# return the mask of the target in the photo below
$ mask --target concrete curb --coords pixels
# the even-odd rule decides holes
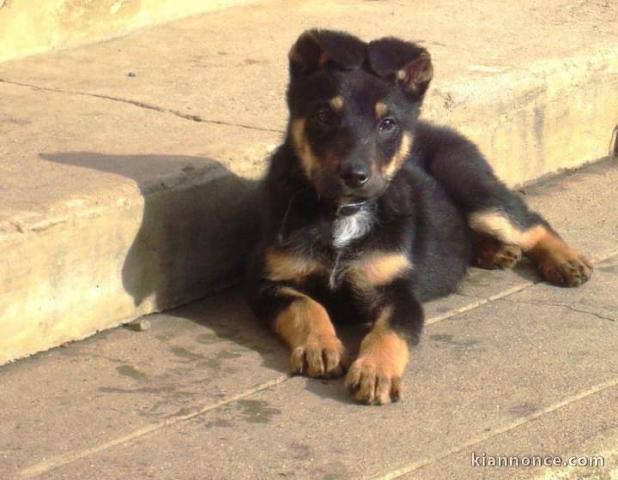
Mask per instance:
[[[5,363],[118,325],[145,314],[162,311],[217,291],[237,281],[255,233],[258,205],[255,199],[255,181],[275,134],[262,132],[264,141],[257,142],[250,155],[239,163],[254,165],[239,176],[224,170],[202,175],[189,169],[168,176],[164,182],[133,190],[120,199],[111,193],[94,211],[91,204],[78,205],[51,221],[41,214],[29,219],[28,215],[0,217],[0,247],[6,254],[0,264],[0,362]],[[613,130],[618,121],[618,48],[589,56],[550,60],[533,64],[528,69],[501,73],[478,80],[461,80],[442,85],[427,99],[424,117],[459,129],[480,145],[500,176],[512,186],[607,156]]]
[[[476,142],[492,164],[498,175],[511,186],[528,183],[545,175],[580,166],[585,163],[613,155],[612,139],[614,129],[618,123],[618,47],[590,55],[548,60],[532,64],[527,69],[507,72],[469,82],[458,82],[434,92],[427,105],[424,117],[456,127]]]

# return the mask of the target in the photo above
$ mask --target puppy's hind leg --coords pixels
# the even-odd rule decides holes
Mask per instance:
[[[567,245],[545,220],[537,214],[526,210],[525,215],[513,218],[511,212],[492,208],[475,212],[469,215],[469,223],[472,229],[479,233],[493,237],[503,244],[501,248],[507,245],[513,245],[518,247],[529,257],[533,260],[542,276],[551,283],[556,285],[568,287],[578,286],[584,283],[590,278],[592,271],[592,265],[586,258]]]
[[[520,250],[533,260],[543,277],[551,283],[562,286],[577,286],[587,281],[592,274],[592,266],[586,258],[568,246],[540,215],[530,210],[521,197],[507,188],[495,175],[492,169],[475,145],[464,137],[449,129],[440,129],[422,124],[417,133],[420,152],[425,167],[438,181],[468,218],[469,225],[479,236],[479,244],[477,248],[477,263],[487,268],[509,267],[516,263]]]

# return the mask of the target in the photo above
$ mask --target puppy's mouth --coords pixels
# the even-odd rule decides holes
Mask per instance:
[[[338,204],[342,205],[358,203],[363,203],[381,197],[386,191],[389,185],[389,182],[380,182],[380,184],[367,189],[356,191],[345,191],[338,197]]]
[[[337,207],[336,212],[336,217],[343,217],[353,215],[358,212],[370,203],[370,199],[365,199],[365,200],[349,203],[341,204]]]
[[[344,193],[337,200],[338,205],[342,205],[365,202],[373,198],[373,196],[369,196],[356,193],[355,194],[349,193],[348,194]]]
[[[336,207],[369,201],[377,199],[384,194],[388,187],[389,183],[386,178],[375,177],[371,178],[366,184],[358,188],[351,188],[343,184],[338,176],[332,175],[316,175],[313,181],[313,186],[319,199]]]

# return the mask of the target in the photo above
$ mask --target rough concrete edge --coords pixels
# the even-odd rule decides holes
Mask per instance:
[[[117,202],[105,212],[92,213],[36,231],[5,236],[5,248],[13,254],[0,264],[1,277],[11,278],[13,291],[21,292],[18,302],[11,301],[11,282],[0,290],[0,365],[123,324],[141,316],[172,308],[220,291],[236,283],[256,231],[255,219],[258,215],[255,182],[237,182],[232,175],[220,175],[196,186],[185,184],[173,190],[159,190],[145,198],[134,195],[143,202]],[[233,221],[217,222],[204,222],[203,218],[220,217],[222,212]],[[80,248],[72,248],[77,240],[81,243]],[[100,262],[101,254],[109,258]]]
[[[204,185],[230,174],[221,167],[212,165],[202,167],[194,167],[188,172],[182,170],[153,177],[139,187],[135,181],[131,187],[124,181],[122,195],[116,196],[113,203],[103,204],[96,198],[96,194],[91,192],[87,200],[72,198],[65,199],[48,204],[45,209],[45,213],[28,211],[20,212],[6,219],[0,219],[0,244],[4,241],[12,239],[12,235],[22,236],[28,233],[35,233],[55,227],[73,219],[88,218],[102,216],[123,206],[143,205],[145,196],[150,195],[154,196],[168,191],[182,191]]]
[[[512,68],[485,78],[451,82],[436,85],[426,104],[424,117],[434,123],[452,126],[475,141],[502,180],[511,187],[517,187],[552,173],[582,165],[613,154],[617,147],[612,139],[618,127],[618,97],[614,94],[618,86],[618,43],[592,54],[583,54],[562,58],[547,58],[533,63],[526,68]]]
[[[512,82],[512,74],[503,74],[501,82],[489,81],[492,79],[483,79],[479,81],[464,81],[459,84],[455,82],[448,89],[453,92],[461,91],[464,99],[475,100],[481,106],[488,105],[494,108],[498,104],[508,105],[509,98],[530,98],[530,93],[535,91],[536,82],[541,82],[545,90],[551,79],[550,72],[562,72],[561,66],[568,65],[581,72],[581,59],[568,59],[549,62],[550,68],[543,70],[544,75],[538,75],[539,68],[545,68],[540,64],[530,67],[531,74],[524,72],[515,72],[515,78],[521,78],[521,84],[525,87],[516,93],[511,89],[507,91],[500,87],[506,82]],[[130,321],[142,315],[168,309],[213,293],[212,291],[199,295],[189,295],[172,303],[157,307],[152,306],[147,310],[135,311],[135,315],[130,315],[117,319],[107,319],[102,324],[101,328],[89,329],[65,341],[71,341],[85,338],[90,335],[104,329],[111,328]],[[159,188],[153,182],[153,187],[148,189],[144,198],[134,197],[141,201],[146,201],[146,196],[155,196],[161,192],[171,193],[184,190],[189,187],[202,187],[209,184],[214,178],[207,177],[191,178],[188,183],[186,175],[172,175],[166,176],[167,186]],[[596,70],[608,70],[612,72],[618,72],[618,57],[612,49],[610,53],[604,52],[592,57],[587,57],[586,74],[596,69],[591,67],[594,58],[598,59]],[[441,112],[445,114],[440,123],[449,123],[449,115],[454,112],[445,104],[434,109],[434,114],[442,117]],[[8,232],[16,233],[26,239],[20,231],[26,229],[34,230],[31,225],[20,225],[17,229],[14,222]],[[113,214],[115,206],[104,205],[94,215]],[[77,219],[85,212],[80,208],[67,210],[66,215]],[[218,282],[219,286],[223,288],[233,285],[238,275],[226,275],[230,282]],[[606,155],[600,155],[597,151],[583,159],[581,163],[591,161]],[[56,220],[48,222],[46,228],[56,228],[66,222]],[[40,349],[15,357],[19,358],[47,349]],[[488,90],[495,98],[490,95],[479,96],[478,92]],[[50,344],[47,348],[51,348],[65,342]],[[483,124],[488,120],[485,116]],[[169,184],[174,185],[170,190]],[[436,95],[440,96],[440,91]]]
[[[527,68],[519,67],[506,67],[492,75],[485,76],[477,79],[467,79],[448,82],[430,88],[430,96],[432,88],[434,94],[443,99],[448,93],[457,97],[444,103],[443,108],[447,111],[452,110],[452,104],[456,104],[471,100],[487,106],[495,104],[496,102],[511,103],[514,97],[529,96],[530,87],[549,86],[549,80],[569,74],[567,82],[571,82],[574,75],[581,71],[588,73],[598,72],[609,69],[614,72],[618,69],[618,42],[614,45],[606,47],[593,53],[579,54],[566,57],[550,57],[532,62]]]

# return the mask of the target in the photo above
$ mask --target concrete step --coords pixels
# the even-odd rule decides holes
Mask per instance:
[[[350,30],[367,39],[389,34],[423,42],[431,51],[436,65],[436,78],[425,106],[425,117],[459,128],[480,145],[501,177],[512,186],[606,156],[618,109],[615,84],[618,77],[617,5],[599,2],[580,5],[567,0],[553,0],[541,7],[530,0],[511,5],[489,0],[461,9],[455,0],[435,1],[430,9],[418,0],[402,3],[351,1],[266,1],[190,18],[95,45],[0,64],[0,178],[0,247],[4,253],[0,268],[0,364],[125,322],[144,314],[174,307],[236,282],[255,231],[256,205],[252,195],[268,154],[281,140],[286,117],[284,102],[287,50],[302,29],[315,25]]]
[[[618,211],[606,207],[616,204],[618,172],[615,162],[605,162],[526,190],[528,199],[576,246],[591,254],[596,267],[591,281],[578,289],[563,289],[544,284],[526,264],[513,271],[472,270],[456,294],[427,304],[427,327],[419,349],[415,350],[405,378],[407,392],[402,402],[384,407],[368,407],[349,402],[341,380],[324,381],[288,376],[288,353],[282,344],[253,318],[237,289],[165,313],[148,316],[152,327],[143,333],[120,327],[0,368],[0,470],[7,479],[37,478],[55,480],[140,478],[175,479],[396,479],[547,479],[614,478],[618,473],[618,357],[615,350],[618,343]],[[603,467],[482,467],[472,464],[472,456],[507,456],[604,457]],[[355,351],[362,332],[354,327],[339,331],[350,350]]]

